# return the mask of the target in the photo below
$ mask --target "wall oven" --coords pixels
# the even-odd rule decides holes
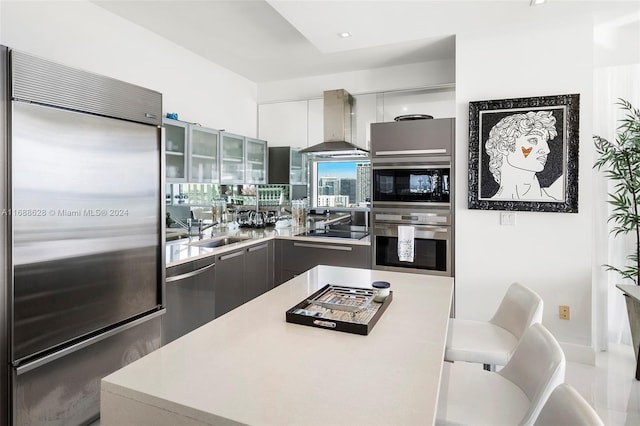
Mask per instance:
[[[374,269],[448,276],[453,276],[453,252],[452,248],[453,236],[451,220],[451,213],[449,209],[424,209],[374,208],[372,210],[372,257],[372,264]],[[399,239],[399,227],[410,226],[413,232],[413,257],[411,261],[401,260],[398,249]]]

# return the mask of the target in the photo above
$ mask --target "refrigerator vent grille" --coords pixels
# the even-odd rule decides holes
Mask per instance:
[[[53,106],[137,122],[157,125],[161,125],[162,115],[162,94],[145,88],[90,72],[76,69],[14,50],[11,54],[12,76],[12,99]]]

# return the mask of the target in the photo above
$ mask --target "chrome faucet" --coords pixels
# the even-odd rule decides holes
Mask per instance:
[[[191,235],[191,219],[187,219],[187,221],[186,223],[181,220],[177,218],[173,218],[173,221],[177,224],[183,229],[186,230],[189,235],[190,237]]]
[[[204,231],[217,225],[220,222],[214,221],[213,220],[211,224],[203,224],[203,223],[202,219],[198,220],[198,235],[200,240],[201,238],[202,240]],[[213,229],[211,232],[211,237],[213,237]]]
[[[177,224],[183,229],[187,231],[188,238],[190,239],[196,235],[191,233],[194,226],[194,219],[188,218],[186,221],[186,223],[179,219],[175,218],[174,221]],[[201,240],[204,235],[204,231],[217,225],[218,225],[218,221],[214,221],[210,224],[204,224],[202,219],[198,219],[195,223],[197,224],[198,231],[197,236]],[[213,237],[213,229],[211,235]]]

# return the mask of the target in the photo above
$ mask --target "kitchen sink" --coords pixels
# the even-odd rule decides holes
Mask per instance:
[[[223,237],[219,238],[216,238],[194,242],[189,245],[210,248],[214,248],[224,246],[235,243],[246,241],[250,239],[249,237]]]

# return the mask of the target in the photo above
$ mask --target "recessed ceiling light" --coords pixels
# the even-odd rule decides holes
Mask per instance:
[[[530,2],[530,6],[534,6],[546,3],[548,1],[546,0],[531,0]]]
[[[339,37],[344,38],[348,38],[352,36],[353,35],[349,32],[342,32],[338,34]]]

